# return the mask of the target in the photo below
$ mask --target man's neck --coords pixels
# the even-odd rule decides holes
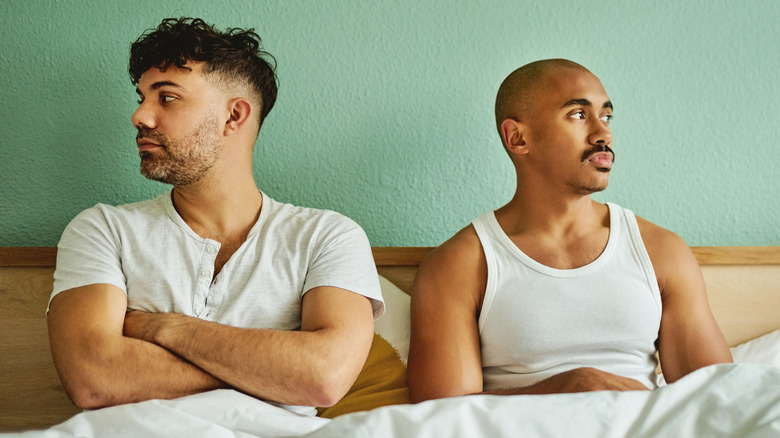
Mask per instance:
[[[227,182],[210,183],[206,181],[173,189],[173,202],[177,211],[184,221],[201,237],[214,239],[219,241],[226,240],[243,239],[258,219],[263,201],[262,195],[255,185],[251,176],[248,180],[238,181],[234,178]]]
[[[595,202],[587,195],[566,198],[551,196],[516,196],[509,203],[496,211],[496,218],[502,229],[516,246],[527,255],[542,264],[559,269],[570,269],[586,265],[596,259],[606,246],[610,234],[609,211],[606,205]]]
[[[608,210],[606,206],[591,199],[590,195],[567,196],[542,192],[534,192],[533,194],[523,193],[517,193],[510,202],[496,211],[496,216],[501,226],[510,238],[531,238],[537,240],[549,240],[564,244],[578,240],[600,228],[604,228],[604,223],[608,216]]]

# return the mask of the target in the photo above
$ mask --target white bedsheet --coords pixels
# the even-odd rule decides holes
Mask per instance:
[[[321,427],[331,420],[316,417],[300,415],[232,390],[217,390],[173,400],[154,400],[83,412],[62,423],[44,431],[25,432],[22,437],[98,437],[103,438],[144,437],[192,437],[227,438],[262,437],[266,438],[298,437]]]
[[[652,392],[620,392],[608,391],[588,393],[533,396],[470,396],[431,401],[412,406],[389,406],[365,413],[357,413],[337,418],[327,425],[307,436],[311,438],[346,437],[470,437],[595,437],[780,437],[780,367],[765,365],[729,365],[712,366],[696,371],[677,382]]]
[[[230,390],[215,391],[170,401],[151,401],[82,413],[47,431],[25,432],[22,436],[58,437],[63,436],[94,437],[299,437],[315,438],[346,437],[386,438],[429,437],[599,437],[780,437],[780,367],[768,365],[729,364],[712,366],[697,371],[675,383],[651,392],[602,392],[533,396],[469,396],[431,401],[415,405],[392,406],[342,416],[332,420],[301,416]]]

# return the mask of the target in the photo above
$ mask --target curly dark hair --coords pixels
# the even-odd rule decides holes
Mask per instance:
[[[152,67],[157,67],[164,71],[172,65],[182,69],[188,61],[202,62],[206,63],[206,73],[219,73],[227,78],[236,78],[247,81],[260,98],[260,126],[276,101],[278,87],[275,73],[276,61],[272,55],[262,49],[261,38],[251,29],[245,30],[234,27],[222,33],[198,18],[183,18],[165,18],[156,29],[146,31],[131,46],[130,53],[129,72],[133,86],[138,84],[142,74]]]

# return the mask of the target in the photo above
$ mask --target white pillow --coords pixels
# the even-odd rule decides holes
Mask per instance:
[[[404,365],[407,363],[410,339],[410,295],[407,294],[386,278],[379,276],[380,284],[385,304],[386,311],[384,315],[375,321],[375,333],[379,334],[395,348],[400,358]]]
[[[780,330],[776,330],[772,332],[731,348],[731,352],[735,363],[767,364],[780,366]]]

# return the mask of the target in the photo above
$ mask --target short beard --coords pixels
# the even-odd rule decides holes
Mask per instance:
[[[162,149],[153,153],[146,151],[140,152],[141,163],[140,168],[142,175],[148,179],[172,185],[176,187],[185,186],[200,181],[214,165],[221,153],[216,130],[218,125],[216,115],[209,115],[192,134],[174,139],[169,139],[163,134],[139,127],[138,137],[148,138],[161,145]]]

